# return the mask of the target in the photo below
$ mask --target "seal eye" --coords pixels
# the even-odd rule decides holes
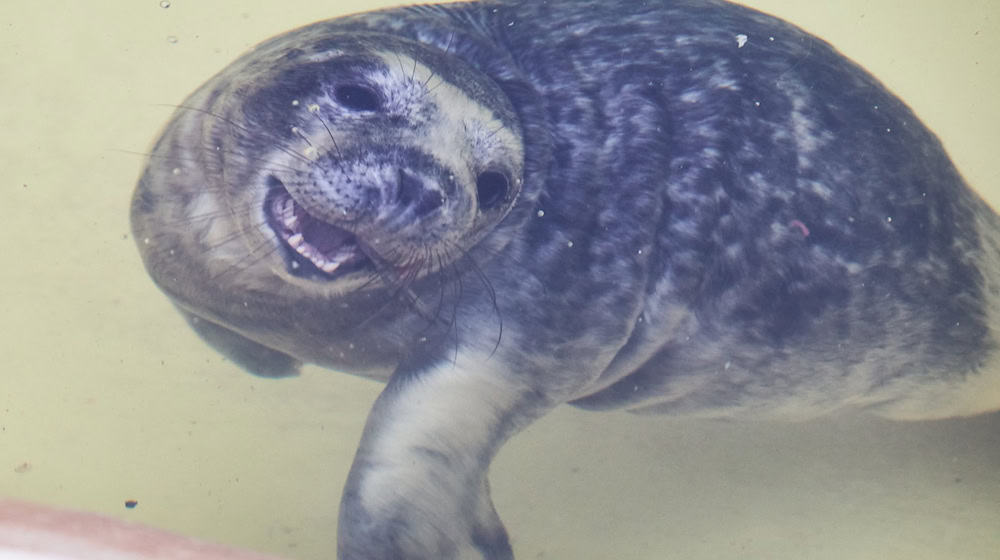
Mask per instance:
[[[342,85],[335,88],[334,92],[334,96],[337,102],[349,109],[357,111],[377,111],[381,106],[381,102],[377,93],[370,87],[359,85]]]
[[[494,171],[487,171],[478,175],[477,180],[477,189],[479,205],[482,210],[488,210],[493,208],[503,201],[506,196],[508,188],[508,178],[502,173]]]

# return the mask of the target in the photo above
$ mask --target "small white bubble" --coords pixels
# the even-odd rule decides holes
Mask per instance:
[[[769,41],[773,42],[775,41],[775,37],[773,36],[769,36]]]
[[[247,301],[244,301],[243,304],[244,307],[247,308],[249,307],[249,305]]]
[[[148,245],[149,245],[151,241],[149,241],[151,240],[147,237],[143,239],[143,244]]]
[[[890,216],[888,217],[887,218],[887,222],[890,223],[892,222],[892,217]]]
[[[728,371],[730,369],[731,365],[731,361],[727,361],[724,365],[724,370]]]
[[[572,248],[574,245],[573,241],[568,241],[567,243],[567,247]]]
[[[300,104],[299,100],[295,99],[297,100],[292,100],[291,105],[295,107],[298,107]]]
[[[349,347],[350,349],[354,349],[355,347],[354,343],[349,343]]]
[[[181,174],[181,169],[177,167],[176,167],[171,170],[171,173],[176,176]]]
[[[640,248],[637,252],[638,255],[642,255],[643,254],[643,250],[641,249]]]
[[[886,128],[886,132],[889,133],[893,132],[892,131],[892,129],[890,128]]]
[[[736,37],[738,48],[743,48],[746,44],[748,41],[749,37],[745,34],[737,34]]]
[[[544,217],[545,213],[544,210],[538,210],[536,215],[540,218],[543,217]]]
[[[300,268],[300,266],[299,262],[295,261],[292,261],[291,263],[291,267],[292,269],[296,269]]]
[[[759,101],[755,101],[754,104],[756,107],[760,107],[761,106],[761,102]]]
[[[170,8],[171,4],[168,0],[162,0],[159,2],[159,6],[164,9]]]

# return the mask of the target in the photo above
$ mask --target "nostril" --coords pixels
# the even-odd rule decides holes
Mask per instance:
[[[400,205],[405,206],[411,205],[423,189],[422,182],[416,177],[400,168],[399,173],[399,179],[397,187],[397,194],[396,198]]]
[[[439,191],[425,191],[414,208],[415,213],[422,216],[428,214],[443,205],[444,200]]]
[[[424,182],[419,177],[400,169],[396,198],[401,207],[411,207],[416,215],[423,216],[442,206],[444,199],[440,191],[436,189],[426,187]]]

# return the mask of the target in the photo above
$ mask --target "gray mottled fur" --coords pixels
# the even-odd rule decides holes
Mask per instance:
[[[802,418],[851,407],[899,418],[932,418],[983,412],[1000,406],[997,360],[998,218],[964,183],[932,133],[879,82],[820,40],[774,18],[719,1],[511,1],[395,9],[319,23],[268,41],[211,80],[185,103],[162,137],[134,198],[133,222],[147,268],[205,339],[252,372],[283,376],[307,361],[389,382],[370,415],[341,503],[340,559],[512,558],[511,546],[490,501],[486,474],[491,459],[509,436],[562,402],[588,408],[732,418],[751,416]],[[310,202],[364,240],[395,232],[393,251],[419,253],[421,244],[453,233],[448,246],[415,272],[335,278],[295,270],[275,238],[261,233],[261,199],[278,182]],[[456,86],[474,102],[490,108],[506,139],[464,156],[473,167],[500,160],[513,182],[499,209],[476,213],[474,188],[409,137],[433,111],[435,80]],[[316,121],[286,104],[344,81],[395,71],[368,56],[380,49],[420,60],[435,72],[412,83],[428,93],[392,106],[424,110],[404,118],[360,120],[329,103]],[[383,153],[413,167],[441,209],[422,215],[398,200],[397,183],[344,182],[376,166]],[[346,154],[329,147],[312,162],[283,154],[301,132],[322,138],[318,122],[363,138]],[[318,76],[309,65],[325,52],[334,63]],[[397,138],[414,151],[376,148]],[[386,270],[406,270],[388,252]],[[472,144],[488,140],[483,132],[467,131]]]

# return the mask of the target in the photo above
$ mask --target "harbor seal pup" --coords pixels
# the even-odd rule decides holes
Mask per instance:
[[[801,418],[851,408],[897,418],[931,418],[980,413],[1000,407],[1000,376],[997,369],[998,218],[967,186],[932,133],[878,81],[822,41],[772,17],[719,1],[510,0],[393,9],[317,23],[265,42],[208,81],[180,107],[154,148],[133,200],[132,224],[147,270],[202,336],[231,359],[259,375],[288,375],[307,362],[387,382],[368,419],[341,501],[338,548],[340,559],[511,559],[513,550],[489,496],[487,468],[503,442],[562,402],[586,408],[726,418]]]

